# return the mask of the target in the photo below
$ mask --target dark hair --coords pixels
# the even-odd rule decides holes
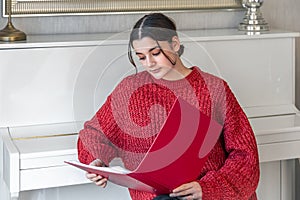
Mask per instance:
[[[136,40],[141,39],[145,37],[149,37],[156,41],[158,46],[161,50],[162,52],[168,59],[173,65],[177,64],[168,57],[161,48],[158,42],[159,41],[167,41],[171,43],[174,36],[177,36],[176,26],[173,20],[161,13],[152,13],[142,17],[142,18],[137,21],[132,30],[130,36],[129,44],[128,45],[128,56],[129,60],[134,67],[136,67],[136,65],[132,57],[131,48],[133,45],[133,41]],[[177,52],[180,57],[183,53],[184,47],[185,46],[181,45],[179,51]]]

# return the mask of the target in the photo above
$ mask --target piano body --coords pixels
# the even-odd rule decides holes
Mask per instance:
[[[127,33],[117,34],[58,35],[44,36],[29,36],[27,42],[9,43],[0,43],[0,175],[0,199],[71,199],[87,199],[97,195],[107,199],[129,199],[127,189],[110,184],[104,191],[89,183],[83,172],[65,164],[64,160],[77,159],[76,143],[78,131],[82,128],[83,122],[91,118],[113,88],[127,74],[135,72],[127,60]],[[232,29],[220,29],[218,30],[198,30],[180,31],[180,38],[185,47],[183,58],[187,65],[197,65],[204,70],[223,77],[229,84],[250,120],[258,142],[261,170],[261,179],[258,191],[259,199],[286,200],[293,197],[292,166],[288,161],[300,158],[300,115],[295,106],[295,38],[300,34],[286,31],[274,31],[258,35],[247,35]]]

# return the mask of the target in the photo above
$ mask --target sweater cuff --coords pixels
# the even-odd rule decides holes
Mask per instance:
[[[96,159],[100,159],[106,166],[109,166],[109,164],[115,157],[116,159],[116,151],[110,146],[106,144],[101,144],[101,145],[98,150],[97,152],[96,150],[97,154],[98,155],[94,155]]]
[[[108,166],[112,159],[116,157],[116,151],[108,144],[94,144],[86,145],[84,145],[80,138],[78,141],[78,157],[79,161],[85,164],[89,164],[96,159],[100,159],[104,164]]]
[[[96,159],[89,153],[90,152],[86,150],[81,140],[79,138],[77,144],[78,155],[78,159],[81,163],[88,164],[94,160]]]

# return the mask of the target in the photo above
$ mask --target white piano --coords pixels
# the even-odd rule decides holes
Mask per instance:
[[[0,43],[0,200],[12,199],[37,200],[49,199],[54,200],[75,200],[92,198],[96,195],[101,199],[130,199],[127,190],[118,186],[111,184],[104,190],[95,186],[85,179],[83,172],[65,164],[64,160],[77,159],[76,143],[78,131],[82,128],[83,122],[91,118],[113,88],[124,76],[135,72],[127,59],[128,32],[119,34],[105,34],[29,36],[27,42]],[[265,34],[255,35],[247,35],[232,29],[221,29],[217,30],[200,30],[180,31],[180,38],[186,48],[183,57],[187,65],[197,65],[204,70],[222,77],[228,82],[248,116],[255,132],[258,144],[261,167],[261,179],[258,191],[259,198],[265,200],[287,200],[293,197],[294,163],[300,156],[300,115],[295,106],[295,39],[300,33],[273,30]]]

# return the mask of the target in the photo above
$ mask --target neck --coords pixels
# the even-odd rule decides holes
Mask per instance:
[[[174,81],[179,80],[184,78],[191,73],[192,70],[189,68],[188,68],[184,65],[183,64],[180,59],[178,59],[176,64],[174,65],[173,69],[167,77],[164,77],[165,80]]]

